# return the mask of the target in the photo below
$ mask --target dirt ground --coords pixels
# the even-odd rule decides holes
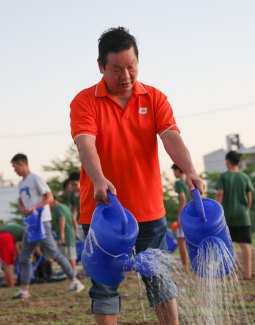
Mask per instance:
[[[90,280],[82,280],[85,286],[85,290],[80,293],[72,293],[68,292],[69,282],[70,281],[66,280],[61,282],[44,284],[35,284],[31,285],[31,298],[25,301],[19,300],[6,300],[17,292],[18,288],[0,288],[0,324],[12,325],[16,324],[25,325],[35,324],[39,325],[46,324],[52,324],[56,325],[67,324],[84,324],[88,325],[95,324],[94,317],[90,309],[90,300],[88,294],[90,286]],[[136,324],[151,325],[158,324],[155,314],[148,304],[144,288],[141,289],[137,275],[132,273],[128,273],[127,277],[120,286],[121,297],[121,310],[118,323],[120,325],[131,325]],[[233,306],[235,314],[231,316],[230,322],[226,319],[223,324],[249,325],[255,324],[255,275],[251,281],[240,281],[240,286],[242,293],[243,304],[241,307],[238,300]],[[185,276],[187,280],[185,283],[184,277],[179,277],[177,281],[180,289],[180,296],[178,299],[178,303],[181,307],[182,293],[189,291],[192,295],[196,295],[196,284],[195,279],[196,275],[191,271]],[[196,310],[199,303],[199,296],[193,306],[191,304],[189,315],[184,315],[180,309],[180,324],[190,324],[198,325]],[[253,258],[253,272],[255,273],[255,258]],[[244,315],[248,314],[248,318]],[[176,256],[177,260],[180,257]],[[254,250],[253,255],[255,256]]]

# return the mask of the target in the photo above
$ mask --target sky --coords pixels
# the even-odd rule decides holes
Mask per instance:
[[[52,175],[48,172],[43,172],[42,165],[49,165],[52,159],[63,159],[68,146],[73,142],[70,133],[69,107],[70,103],[77,93],[99,82],[101,78],[97,65],[97,41],[102,32],[110,27],[125,26],[137,38],[139,49],[139,69],[138,80],[148,85],[155,87],[166,94],[174,112],[183,139],[190,153],[196,169],[200,174],[204,169],[203,156],[218,149],[226,149],[226,134],[237,133],[245,147],[255,146],[255,133],[254,129],[255,115],[255,21],[254,17],[255,5],[254,0],[176,1],[169,0],[153,1],[144,0],[134,1],[100,0],[94,1],[82,0],[6,1],[0,0],[0,42],[1,46],[0,57],[0,172],[4,179],[19,180],[10,163],[11,158],[20,151],[28,156],[31,170],[47,179]],[[161,170],[170,173],[171,160],[164,151],[161,141],[159,139],[159,155]]]

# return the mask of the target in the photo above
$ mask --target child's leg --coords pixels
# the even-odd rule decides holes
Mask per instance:
[[[250,279],[252,278],[251,265],[251,251],[250,247],[248,243],[240,243],[241,249],[242,249],[242,253],[245,269],[245,271],[243,275],[245,279]]]
[[[178,243],[179,247],[180,257],[181,255],[182,264],[184,265],[185,269],[188,273],[189,269],[188,264],[188,256],[185,243],[185,238],[177,238]]]
[[[74,260],[69,260],[69,264],[70,263],[73,270],[74,272],[76,269],[76,260],[72,259]]]
[[[35,250],[38,243],[39,242],[29,242],[26,233],[26,231],[23,236],[20,255],[19,257],[19,261],[21,266],[21,287],[24,292],[29,291],[29,287],[31,274],[31,258]]]
[[[5,263],[1,263],[3,264],[3,268],[4,270],[5,276],[4,278],[8,287],[14,287],[15,282],[14,277],[14,273],[13,268],[14,268],[12,264]]]
[[[242,266],[238,258],[235,247],[233,247],[236,260],[236,264],[239,270],[242,270]]]

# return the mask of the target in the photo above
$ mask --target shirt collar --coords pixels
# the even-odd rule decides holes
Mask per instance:
[[[100,82],[96,85],[95,93],[95,97],[103,97],[108,96],[110,95],[108,91],[103,77]],[[136,81],[134,85],[134,92],[132,93],[140,95],[147,94],[147,90],[145,88],[139,81]]]

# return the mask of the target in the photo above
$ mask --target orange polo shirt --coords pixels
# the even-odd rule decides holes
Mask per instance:
[[[95,136],[97,152],[99,156],[104,176],[115,186],[120,203],[134,215],[138,222],[157,220],[165,215],[165,210],[163,202],[163,194],[158,154],[157,134],[161,135],[165,131],[169,129],[176,130],[180,132],[176,124],[172,109],[165,95],[156,89],[136,81],[133,93],[124,111],[118,102],[110,95],[103,78],[98,84],[82,91],[75,97],[71,104],[71,131],[73,139],[81,135]],[[96,206],[96,202],[94,198],[94,190],[92,182],[82,166],[80,181],[81,185],[80,194],[80,224],[90,224],[93,212]]]

